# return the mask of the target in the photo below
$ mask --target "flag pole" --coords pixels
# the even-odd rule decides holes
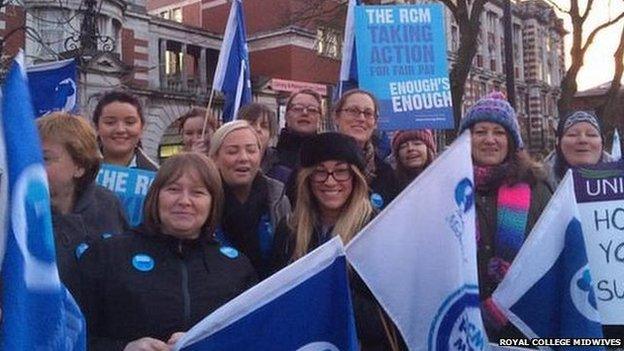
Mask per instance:
[[[206,108],[206,112],[203,124],[201,138],[204,139],[206,131],[207,126],[207,122],[211,111],[213,98],[214,96],[214,89],[211,88],[211,92],[209,98],[208,104]]]

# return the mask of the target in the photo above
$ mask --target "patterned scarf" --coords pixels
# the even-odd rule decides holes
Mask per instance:
[[[495,250],[495,256],[488,261],[487,273],[489,280],[499,284],[505,276],[514,258],[524,242],[529,210],[531,199],[531,190],[529,184],[522,182],[513,185],[509,185],[501,180],[496,174],[504,174],[498,167],[506,167],[502,165],[493,167],[474,166],[476,189],[490,189],[493,185],[498,184],[497,199],[497,229],[494,240]],[[485,311],[484,318],[492,325],[503,327],[507,321],[488,298],[483,304]],[[477,241],[481,246],[479,229],[477,224]]]

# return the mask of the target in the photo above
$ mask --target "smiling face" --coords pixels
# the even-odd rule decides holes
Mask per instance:
[[[312,193],[318,204],[323,215],[330,217],[340,213],[340,212],[346,204],[353,190],[353,174],[348,163],[333,160],[329,160],[320,163],[314,170],[310,177],[310,185]]]
[[[184,239],[194,239],[199,237],[202,227],[208,219],[212,204],[212,197],[206,185],[201,181],[197,171],[192,170],[184,173],[177,179],[169,183],[162,187],[158,194],[158,206],[159,216],[163,233],[169,235]]]
[[[298,134],[309,135],[317,133],[321,111],[321,106],[314,96],[302,93],[295,96],[287,107],[286,118],[286,122],[288,129]]]
[[[472,154],[474,163],[481,166],[493,166],[501,164],[506,158],[508,153],[509,137],[504,127],[499,124],[490,122],[478,122],[471,128],[471,136]]]
[[[233,188],[240,187],[250,187],[259,170],[261,158],[261,153],[257,138],[254,131],[248,128],[243,128],[232,131],[225,137],[220,147],[214,156],[214,160],[221,174],[223,181]]]
[[[192,146],[198,142],[202,140],[202,133],[204,121],[204,116],[194,116],[185,120],[182,130],[182,139],[184,151],[191,151],[193,150]],[[208,125],[206,132],[205,139],[209,141],[211,136],[214,131]]]
[[[398,154],[398,162],[406,169],[418,169],[422,168],[426,164],[428,155],[427,152],[427,146],[420,140],[416,139],[412,139],[404,142],[399,145]]]
[[[132,104],[115,101],[104,106],[96,127],[102,144],[103,154],[104,158],[111,157],[117,159],[126,158],[130,158],[134,151],[141,137],[143,124],[142,123],[137,110]]]
[[[362,147],[370,140],[374,131],[377,126],[377,118],[374,101],[370,96],[362,93],[355,93],[347,97],[342,107],[336,113],[334,117],[339,131],[354,138],[358,144]]]
[[[598,163],[601,157],[603,146],[602,139],[598,130],[587,122],[580,122],[573,125],[564,132],[560,142],[560,148],[567,162],[572,166],[592,165]]]

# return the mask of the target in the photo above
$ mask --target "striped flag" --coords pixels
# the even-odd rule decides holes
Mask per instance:
[[[225,103],[223,111],[223,121],[226,122],[234,119],[240,107],[252,101],[249,58],[245,25],[245,21],[242,4],[242,0],[233,0],[221,48],[213,81],[213,89],[222,92],[225,96]]]

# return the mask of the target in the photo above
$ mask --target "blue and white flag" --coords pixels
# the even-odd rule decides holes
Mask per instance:
[[[75,59],[59,61],[30,66],[27,70],[30,92],[36,117],[55,111],[77,112],[78,108],[78,101],[77,72]]]
[[[492,296],[493,301],[513,324],[529,338],[602,338],[602,329],[588,263],[579,212],[577,207],[571,170],[569,170],[510,267],[505,277]]]
[[[619,134],[617,128],[616,128],[614,133],[611,151],[611,156],[613,159],[613,161],[618,161],[622,158],[621,143]]]
[[[0,137],[6,148],[6,157],[0,166],[4,171],[2,181],[8,180],[8,207],[0,216],[6,216],[6,226],[2,228],[2,233],[6,233],[6,250],[2,271],[2,334],[0,338],[0,350],[86,350],[86,328],[84,318],[70,294],[61,283],[55,261],[55,252],[52,228],[50,202],[46,172],[44,167],[38,133],[34,121],[34,116],[23,63],[23,55],[21,51],[9,71],[3,88],[2,111],[2,125],[4,133]]]
[[[349,0],[344,30],[345,31],[342,49],[342,58],[340,72],[340,80],[338,84],[338,99],[345,91],[359,87],[358,86],[357,57],[355,39],[355,6],[361,4],[361,0]]]
[[[357,235],[346,248],[347,258],[399,329],[410,350],[483,350],[487,348],[487,338],[481,320],[476,254],[474,189],[470,145],[470,134],[466,132]]]
[[[213,81],[213,89],[222,92],[225,96],[225,102],[223,112],[223,121],[228,122],[235,118],[240,107],[252,102],[250,74],[249,57],[246,32],[245,27],[245,19],[243,11],[242,0],[233,0],[221,48]]]
[[[338,236],[231,301],[214,312],[186,333],[176,346],[176,350],[190,351],[196,350],[245,351],[266,350],[281,351],[310,350],[346,351],[359,349],[357,342],[354,319],[347,280],[346,264],[342,243]]]

